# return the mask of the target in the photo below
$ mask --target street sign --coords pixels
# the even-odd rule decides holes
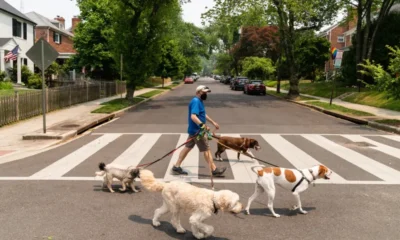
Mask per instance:
[[[40,70],[45,70],[58,58],[59,54],[44,38],[40,38],[26,54],[26,56],[32,60],[37,66]],[[43,44],[44,62],[44,66],[42,66],[42,42]]]
[[[43,123],[43,132],[46,133],[46,99],[45,84],[44,71],[56,60],[59,55],[59,53],[42,37],[30,48],[26,54],[27,57],[32,60],[39,69],[42,70],[42,103]]]

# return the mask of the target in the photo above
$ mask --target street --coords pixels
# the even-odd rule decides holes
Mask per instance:
[[[318,180],[315,186],[300,194],[303,207],[309,213],[305,215],[289,210],[294,201],[292,193],[277,187],[274,208],[280,218],[273,218],[267,207],[267,195],[262,195],[253,202],[249,215],[242,213],[236,216],[220,212],[206,221],[215,228],[213,239],[400,239],[397,225],[400,212],[397,201],[400,197],[400,136],[387,133],[339,119],[268,95],[264,96],[246,95],[241,91],[230,90],[228,86],[209,78],[201,78],[193,84],[187,84],[142,105],[116,120],[106,124],[75,140],[27,158],[0,164],[0,187],[2,191],[0,202],[0,235],[2,239],[86,239],[195,239],[191,232],[187,214],[182,214],[181,222],[187,233],[178,235],[170,223],[171,215],[166,213],[161,219],[161,227],[152,227],[151,222],[155,209],[162,205],[161,194],[148,192],[137,181],[135,185],[143,191],[134,194],[130,189],[124,193],[119,192],[120,182],[114,181],[114,194],[102,188],[102,178],[94,176],[100,162],[136,165],[151,162],[164,155],[187,140],[188,105],[198,85],[207,85],[212,91],[205,102],[207,114],[221,126],[216,135],[251,137],[260,142],[261,150],[251,152],[258,158],[286,168],[306,168],[322,163],[334,172],[330,180]],[[254,190],[255,174],[250,170],[251,166],[265,164],[241,155],[239,162],[234,151],[228,150],[222,154],[223,162],[215,161],[216,165],[228,167],[223,178],[214,178],[216,190],[228,189],[238,193],[245,207]],[[178,157],[180,150],[148,168],[160,181],[183,180],[201,187],[210,188],[210,173],[203,156],[196,147],[189,153],[181,168],[189,172],[188,176],[173,176],[170,171]],[[213,156],[217,148],[217,142],[213,140],[210,144]]]

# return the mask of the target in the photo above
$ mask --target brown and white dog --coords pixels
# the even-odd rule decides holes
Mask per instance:
[[[238,151],[237,156],[238,160],[240,160],[240,153],[246,153],[254,157],[254,155],[248,150],[250,149],[254,149],[257,151],[261,148],[257,140],[250,138],[239,138],[226,136],[220,137],[216,136],[213,132],[214,137],[219,140],[217,145],[218,149],[215,153],[216,160],[223,161],[221,155],[227,148],[228,147]]]
[[[294,197],[297,203],[290,209],[293,210],[299,209],[302,214],[307,214],[307,211],[303,210],[299,194],[307,189],[312,182],[319,178],[328,179],[332,172],[330,169],[323,165],[317,165],[307,169],[300,170],[283,168],[273,167],[267,167],[260,165],[262,166],[252,166],[252,171],[256,173],[258,177],[255,186],[255,191],[248,201],[248,203],[245,209],[247,214],[250,214],[249,209],[252,201],[265,191],[268,195],[268,207],[274,217],[280,217],[280,215],[275,213],[273,207],[273,203],[275,195],[275,184],[287,190],[292,191]],[[260,168],[256,171],[254,171],[255,168]]]

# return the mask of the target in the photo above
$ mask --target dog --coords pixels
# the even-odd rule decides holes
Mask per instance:
[[[116,178],[121,181],[123,187],[118,189],[123,192],[126,191],[126,185],[130,186],[132,190],[136,193],[139,192],[133,184],[134,180],[134,178],[132,178],[132,171],[136,170],[135,169],[134,167],[127,167],[108,164],[106,166],[105,163],[101,162],[100,164],[99,162],[99,167],[100,171],[94,173],[98,176],[104,176],[103,186],[103,188],[106,184],[111,193],[112,193],[116,192],[111,187],[113,180],[113,178]]]
[[[293,210],[299,209],[300,213],[307,214],[307,211],[303,210],[299,194],[307,189],[312,182],[321,178],[329,180],[329,176],[332,174],[332,170],[323,165],[317,165],[307,169],[300,170],[283,168],[273,167],[266,167],[262,165],[260,166],[252,166],[252,171],[256,173],[258,177],[255,186],[255,191],[249,199],[245,210],[247,214],[250,214],[249,209],[252,201],[265,191],[268,195],[268,207],[274,217],[280,217],[280,215],[275,213],[273,207],[273,203],[275,195],[275,184],[287,190],[292,191],[294,197],[297,203],[290,209]],[[262,167],[255,172],[254,169]]]
[[[254,158],[253,152],[252,154],[249,150],[250,149],[254,149],[257,151],[261,149],[257,140],[250,138],[239,138],[226,136],[220,137],[216,136],[214,132],[213,135],[214,137],[219,140],[217,146],[218,147],[216,153],[215,151],[215,156],[216,160],[223,161],[221,155],[227,148],[228,147],[233,149],[234,150],[238,151],[237,156],[238,160],[240,160],[240,153],[246,153],[250,155]]]
[[[132,177],[139,177],[144,188],[151,192],[161,192],[163,200],[163,205],[159,208],[155,210],[153,219],[152,220],[152,225],[156,227],[160,226],[159,218],[170,211],[172,215],[171,223],[178,233],[185,233],[186,231],[182,226],[180,222],[180,214],[183,212],[191,214],[189,220],[193,234],[198,239],[206,238],[212,235],[214,228],[203,223],[204,220],[210,217],[219,210],[224,211],[228,211],[234,214],[242,212],[243,206],[240,202],[239,195],[229,190],[214,191],[204,188],[197,187],[182,181],[162,182],[156,180],[152,172],[148,170],[140,170],[140,172],[132,172]]]

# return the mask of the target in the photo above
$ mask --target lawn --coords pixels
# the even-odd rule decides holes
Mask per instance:
[[[384,119],[382,120],[378,120],[374,121],[376,122],[389,125],[397,127],[400,127],[400,120],[394,119]]]
[[[133,100],[129,100],[122,98],[112,100],[108,102],[102,103],[102,107],[99,108],[91,112],[94,113],[104,113],[109,114],[114,112],[128,107],[136,104],[145,100],[142,98],[136,98],[136,96]]]
[[[369,113],[351,109],[347,108],[337,105],[334,104],[330,105],[329,103],[317,101],[309,101],[311,102],[307,102],[307,104],[317,106],[322,108],[326,110],[329,110],[338,112],[350,115],[359,116],[374,116],[374,115]]]
[[[309,80],[301,80],[299,84],[299,87],[300,93],[305,94],[322,97],[326,98],[330,98],[332,89],[332,82],[315,82],[313,83]],[[333,97],[337,97],[345,93],[350,92],[356,92],[357,90],[358,89],[343,86],[339,83],[336,83],[336,90]],[[285,80],[286,81],[281,81],[281,89],[288,90],[289,90],[289,81]],[[265,81],[266,86],[271,87],[276,87],[277,83],[276,81]]]
[[[375,107],[388,109],[396,111],[400,111],[400,100],[396,100],[388,97],[385,93],[379,92],[363,92],[359,93],[355,93],[343,99],[344,101],[371,106]]]
[[[288,95],[285,93],[278,93],[275,91],[267,90],[267,93],[275,96],[281,97],[285,97]],[[299,101],[314,100],[315,100],[317,99],[303,96],[299,96],[295,99],[292,100]]]
[[[165,91],[161,90],[154,90],[149,92],[136,96],[142,98],[150,98],[163,92]]]
[[[159,87],[159,89],[171,90],[173,88],[180,84],[180,82],[173,82],[171,85],[163,87]]]

